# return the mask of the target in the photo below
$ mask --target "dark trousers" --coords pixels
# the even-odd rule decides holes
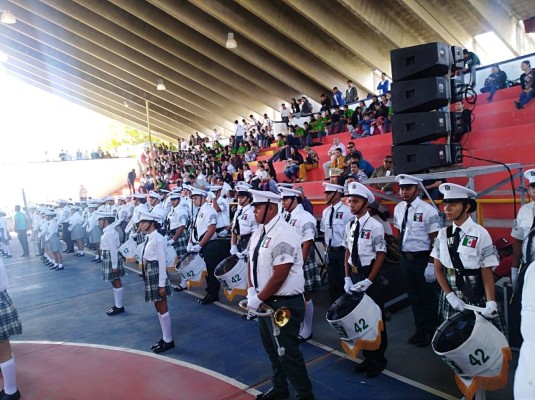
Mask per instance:
[[[66,222],[62,224],[62,238],[65,243],[66,243],[67,247],[66,251],[74,251],[74,244],[71,239],[71,233],[68,229],[69,225],[70,224]]]
[[[130,193],[130,194],[134,194],[135,192],[135,181],[128,180],[128,185]]]
[[[312,385],[310,381],[302,353],[300,352],[298,340],[300,325],[304,318],[305,307],[303,296],[287,297],[282,297],[270,298],[264,302],[276,311],[282,307],[288,307],[291,312],[291,317],[289,322],[285,326],[280,328],[280,333],[278,337],[279,345],[285,349],[285,355],[279,356],[277,352],[277,347],[273,335],[271,318],[263,317],[259,317],[259,327],[262,343],[271,363],[273,373],[272,377],[273,387],[282,389],[287,388],[288,382],[293,386],[297,393],[296,399],[303,400],[313,400]]]
[[[344,287],[345,269],[344,265],[345,247],[342,251],[328,250],[328,262],[327,266],[330,300],[333,304],[338,298],[344,294]]]
[[[387,361],[385,357],[385,353],[388,344],[386,322],[384,318],[384,297],[383,295],[384,287],[382,283],[381,274],[375,277],[374,282],[366,291],[366,293],[381,309],[383,325],[383,330],[381,334],[381,342],[380,347],[376,350],[371,351],[369,350],[363,350],[362,354],[365,360],[373,364],[385,366]],[[370,265],[369,267],[363,267],[363,273],[351,274],[351,278],[354,284],[367,278],[372,269]]]
[[[411,305],[414,317],[416,329],[418,333],[428,334],[433,335],[437,326],[439,290],[436,282],[428,283],[425,281],[424,272],[427,266],[429,257],[425,256],[420,257],[410,260],[403,254],[400,261],[406,289]]]
[[[215,269],[221,261],[230,255],[230,240],[216,239],[207,243],[200,253],[206,263],[208,275],[206,279],[207,286],[206,287],[206,291],[211,295],[215,297],[219,297],[220,283],[214,275]]]
[[[23,250],[23,254],[28,255],[29,253],[28,243],[27,236],[27,230],[18,230],[16,231],[17,233],[18,239],[20,243]]]

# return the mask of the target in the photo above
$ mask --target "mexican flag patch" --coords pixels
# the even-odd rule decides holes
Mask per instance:
[[[371,237],[371,230],[364,230],[362,231],[361,232],[360,237],[363,239],[370,239]]]
[[[342,219],[343,217],[343,212],[337,212],[336,215],[336,219]]]
[[[462,245],[465,246],[472,248],[475,248],[477,244],[478,238],[479,237],[469,236],[468,235],[463,238]]]
[[[264,238],[261,244],[261,247],[264,248],[268,248],[269,244],[271,240],[271,238],[267,237],[265,238]]]
[[[413,217],[413,221],[419,222],[423,222],[423,213],[415,213]]]

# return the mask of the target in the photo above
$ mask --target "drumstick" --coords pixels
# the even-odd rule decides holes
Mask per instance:
[[[483,313],[486,309],[487,308],[481,307],[480,307],[468,304],[464,304],[464,308],[468,310],[479,312]]]

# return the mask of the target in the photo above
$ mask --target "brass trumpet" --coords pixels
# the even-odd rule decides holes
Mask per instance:
[[[273,334],[274,339],[277,346],[277,352],[280,357],[284,356],[285,352],[285,348],[280,346],[277,336],[278,337],[280,333],[280,328],[285,326],[289,322],[291,317],[291,313],[290,309],[286,307],[282,307],[275,311],[270,307],[263,303],[259,306],[265,312],[260,312],[248,309],[247,306],[247,300],[243,300],[239,302],[239,306],[245,310],[249,311],[259,317],[269,317],[271,318]]]

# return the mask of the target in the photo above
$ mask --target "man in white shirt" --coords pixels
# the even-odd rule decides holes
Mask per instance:
[[[329,180],[330,178],[330,169],[331,163],[336,154],[336,149],[338,148],[341,150],[342,156],[346,157],[346,148],[344,144],[340,142],[340,138],[334,138],[333,143],[328,152],[328,154],[331,158],[331,160],[324,163],[323,166],[325,174],[325,180]]]
[[[242,124],[240,124],[238,120],[235,120],[235,133],[234,148],[237,149],[239,145],[240,142],[243,142],[244,128]]]
[[[285,103],[282,103],[281,106],[280,115],[281,113],[281,119],[288,127],[290,111],[286,106]]]

